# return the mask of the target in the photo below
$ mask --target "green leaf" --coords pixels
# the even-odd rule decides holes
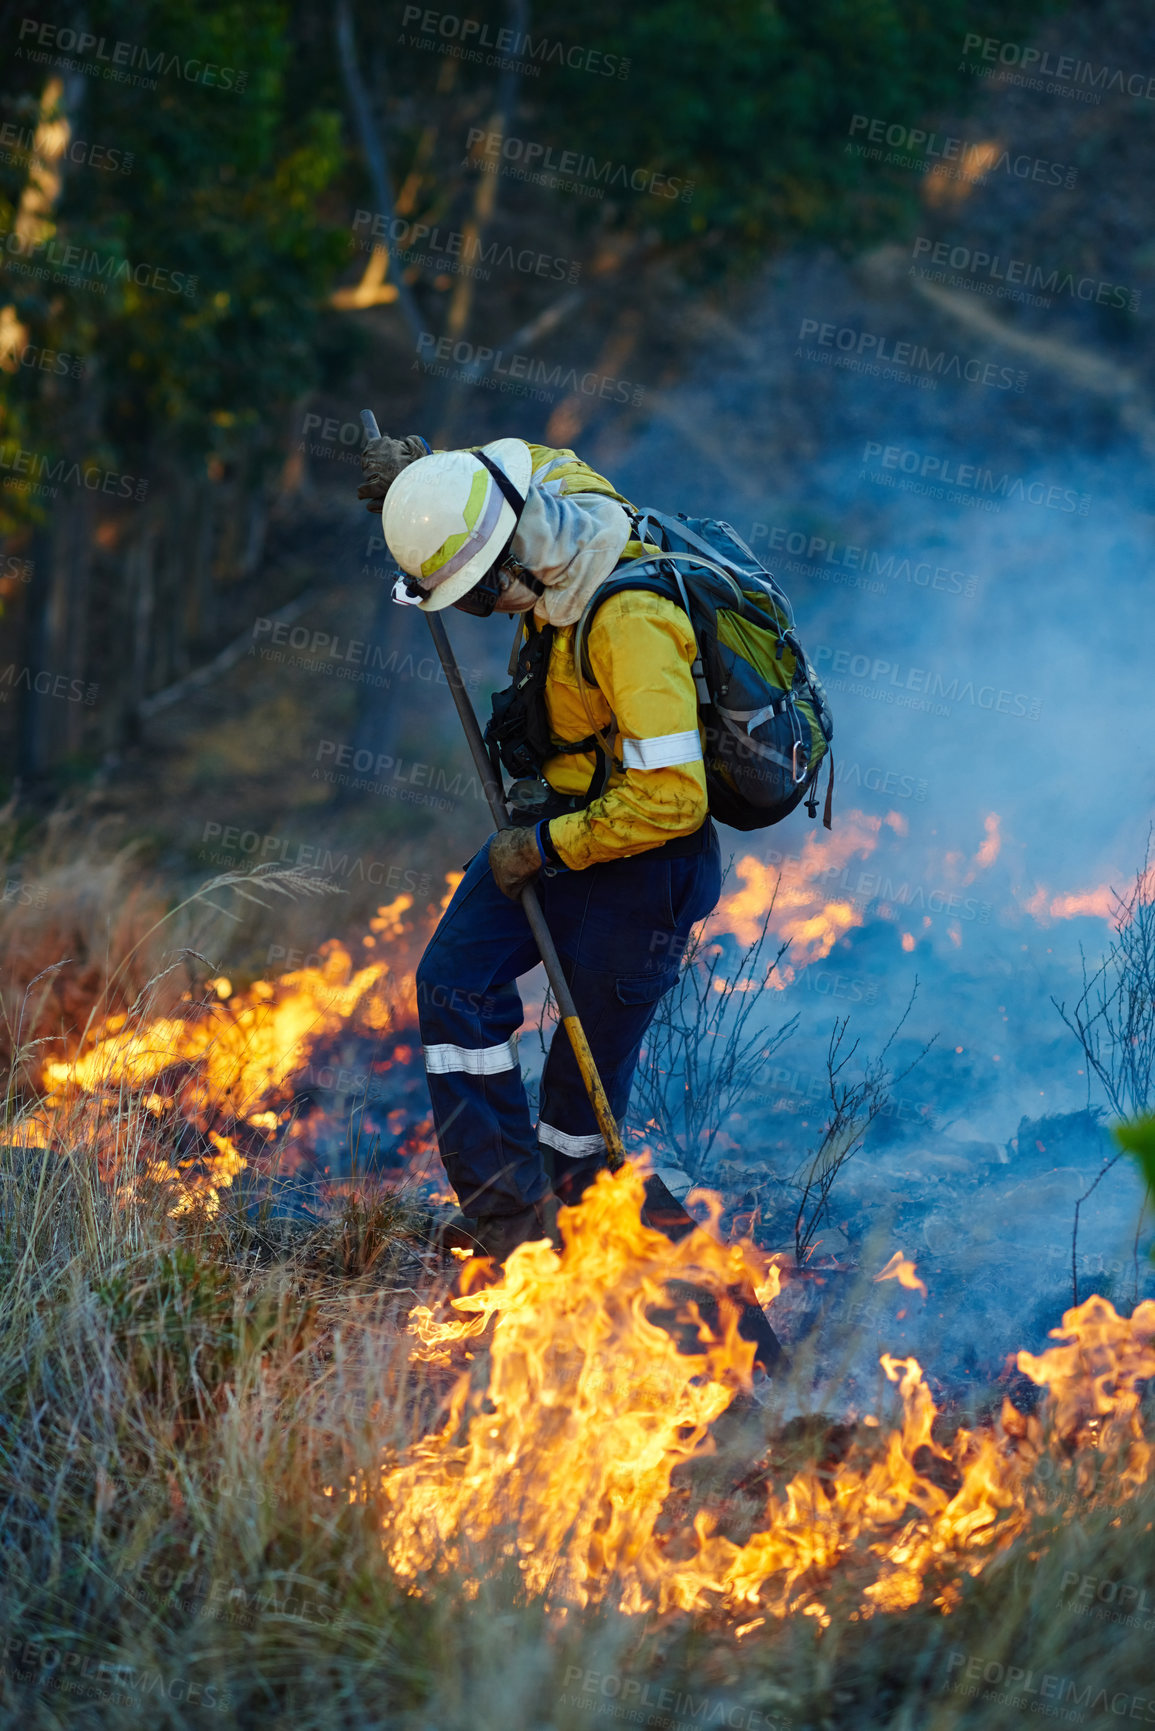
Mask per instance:
[[[1144,1178],[1150,1198],[1155,1199],[1155,1115],[1114,1126],[1113,1134],[1120,1147],[1133,1156]]]

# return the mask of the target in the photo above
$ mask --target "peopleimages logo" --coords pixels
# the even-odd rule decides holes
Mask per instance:
[[[929,484],[913,486],[913,490],[926,492],[930,497],[942,497],[948,487],[979,495],[989,495],[992,506],[995,498],[1037,505],[1071,514],[1088,515],[1092,495],[1078,493],[1075,489],[1038,480],[1033,482],[1006,472],[996,476],[992,469],[975,464],[961,463],[929,453],[869,441],[864,445],[863,462],[880,461],[882,471],[893,471],[913,482]],[[885,484],[897,485],[893,477],[864,471],[859,478],[882,479]]]
[[[762,1709],[748,1707],[732,1700],[708,1696],[696,1697],[676,1689],[614,1672],[602,1672],[569,1664],[564,1675],[564,1688],[572,1693],[562,1695],[558,1704],[583,1708],[583,1715],[609,1716],[646,1724],[653,1723],[658,1713],[664,1716],[656,1721],[674,1731],[692,1726],[723,1725],[735,1731],[789,1731],[791,1721]]]
[[[227,90],[243,91],[249,75],[246,71],[147,48],[126,40],[117,40],[109,47],[107,37],[25,17],[21,22],[17,55],[40,64],[53,59],[49,52],[34,52],[26,43],[32,37],[40,50],[56,50],[56,63],[81,72],[101,75],[106,80],[157,89],[156,79],[145,74],[175,75],[184,81]],[[78,62],[61,58],[74,54],[82,57]]]
[[[80,357],[30,343],[25,343],[18,349],[13,341],[8,348],[0,351],[0,368],[9,372],[15,372],[21,367],[31,370],[50,372],[58,376],[82,377],[87,369],[87,361]]]
[[[1005,149],[1000,151],[985,141],[974,142],[860,114],[853,114],[848,130],[851,141],[843,147],[846,153],[896,165],[923,169],[936,164],[943,175],[964,180],[971,185],[983,185],[995,174],[1055,186],[1074,187],[1079,172],[1076,167]],[[946,169],[948,163],[958,163],[958,169]],[[882,145],[889,147],[887,155],[882,155]],[[865,132],[865,141],[856,137]]]
[[[1038,304],[1049,305],[1051,297],[1066,295],[1085,302],[1137,311],[1142,291],[1088,276],[1076,278],[1071,272],[1031,264],[1027,261],[1003,257],[998,254],[919,236],[914,240],[912,259],[922,259],[963,276],[968,275],[982,279],[980,286],[985,293],[1005,293],[1001,285],[1024,287],[1045,296]],[[985,287],[987,281],[1001,286],[997,289]],[[1009,294],[1007,298],[1025,298]]]
[[[54,462],[47,454],[27,450],[13,443],[0,444],[0,471],[9,471],[12,485],[21,487],[20,477],[26,477],[29,485],[65,484],[124,498],[142,501],[147,495],[150,481],[102,468],[94,464],[83,464],[58,457]]]
[[[905,555],[832,540],[828,537],[755,521],[747,540],[754,551],[763,540],[771,551],[785,551],[790,557],[782,568],[793,574],[822,574],[827,567],[839,576],[846,574],[866,580],[861,585],[876,593],[887,594],[889,582],[902,583],[929,591],[973,597],[980,587],[977,575]]]
[[[990,685],[975,685],[975,681],[939,670],[904,666],[899,662],[820,644],[815,648],[812,659],[828,687],[878,701],[949,716],[952,704],[960,703],[1006,715],[1037,720],[1041,716],[1042,700],[1032,695]]]
[[[849,763],[842,756],[835,761],[834,782],[841,789],[865,790],[879,794],[883,799],[889,801],[895,798],[912,799],[920,803],[926,800],[928,784],[925,779],[874,765],[863,766],[857,761]]]
[[[161,1673],[123,1662],[118,1652],[108,1648],[106,1657],[53,1644],[49,1638],[38,1635],[28,1637],[8,1636],[3,1648],[2,1672],[19,1683],[33,1683],[38,1694],[71,1696],[84,1701],[100,1700],[113,1705],[141,1705],[141,1701],[197,1704],[207,1710],[231,1714],[235,1703],[218,1685]]]
[[[27,883],[18,878],[8,878],[4,883],[3,889],[0,893],[0,902],[25,906],[45,906],[49,898],[49,892],[44,885],[37,883]]]
[[[818,345],[837,354],[818,356],[807,348],[803,358],[829,362],[836,366],[852,364],[874,376],[924,375],[918,382],[927,388],[936,389],[939,377],[1022,394],[1028,379],[1026,371],[941,350],[932,351],[923,343],[889,339],[885,335],[803,318],[798,335],[799,344],[813,338]],[[795,356],[803,357],[801,346]]]
[[[109,172],[132,173],[134,153],[76,138],[68,140],[64,135],[50,146],[42,145],[37,149],[38,127],[21,127],[14,123],[2,123],[0,127],[0,157],[10,163],[27,163],[34,159],[55,162],[65,158],[76,166],[86,165]]]
[[[452,13],[440,13],[412,3],[406,6],[402,18],[402,32],[420,20],[417,32],[406,38],[403,33],[399,41],[413,47],[429,47],[434,44],[421,38],[441,38],[440,52],[477,62],[504,64],[504,56],[522,61],[522,69],[531,76],[539,76],[542,65],[551,64],[625,80],[630,74],[631,60],[619,55],[531,35],[507,27],[493,30],[489,24]]]
[[[1017,1665],[952,1648],[948,1658],[947,1673],[951,1693],[991,1701],[1034,1712],[1046,1717],[1080,1723],[1088,1710],[1101,1725],[1107,1716],[1155,1724],[1155,1698],[1107,1689],[1093,1682],[1085,1683],[1060,1674],[1039,1671],[1029,1664]]]
[[[361,250],[373,250],[371,239],[389,240],[402,262],[426,264],[489,281],[489,266],[549,280],[576,282],[581,274],[581,262],[537,251],[531,247],[517,248],[494,240],[484,245],[479,236],[462,230],[442,232],[440,228],[395,217],[387,219],[383,214],[358,209],[352,224],[354,236]],[[417,250],[427,242],[425,251]]]
[[[606,189],[627,190],[687,203],[692,200],[695,182],[652,169],[634,168],[567,150],[556,153],[552,146],[474,126],[468,132],[463,166],[476,166],[485,171],[509,174],[538,183],[544,181],[563,190],[581,190],[590,196],[604,197]]]
[[[415,804],[431,805],[443,810],[451,809],[456,798],[468,796],[484,801],[486,793],[472,774],[466,783],[458,771],[451,779],[445,769],[427,762],[403,760],[386,753],[373,754],[372,750],[321,738],[315,755],[316,763],[327,767],[313,769],[311,778]]]
[[[1045,86],[1051,93],[1064,93],[1061,86],[1068,84],[1099,94],[1110,91],[1150,101],[1155,99],[1155,75],[1139,72],[1128,73],[1119,68],[1100,65],[1068,55],[1056,55],[1032,46],[969,33],[965,36],[962,52],[965,56],[977,50],[980,58],[1003,69],[1017,68],[1021,73],[1034,75],[1029,79],[1014,79],[1032,88],[1044,88],[1043,80],[1056,80],[1055,84]],[[971,66],[969,70],[995,76],[984,68]]]
[[[133,283],[137,286],[174,294],[195,295],[199,278],[142,261],[135,265],[113,253],[106,253],[52,239],[33,240],[13,229],[0,229],[0,244],[10,260],[28,260],[29,264],[9,262],[8,268],[44,280],[48,279],[106,294],[110,283]]]
[[[44,669],[35,670],[30,666],[12,662],[0,670],[0,702],[6,702],[13,691],[22,690],[92,707],[96,704],[99,684],[87,683],[81,678]]]
[[[461,377],[463,381],[490,389],[511,389],[517,394],[536,393],[539,400],[552,401],[560,391],[639,405],[644,393],[640,385],[590,371],[580,374],[557,363],[549,367],[543,359],[524,354],[511,353],[447,336],[437,337],[430,333],[420,333],[416,344],[421,369],[433,376]],[[458,373],[437,362],[452,361]]]
[[[1151,1602],[1146,1587],[1105,1577],[1082,1575],[1077,1571],[1064,1571],[1062,1582],[1063,1593],[1077,1586],[1077,1591],[1062,1604],[1064,1609],[1102,1621],[1119,1623],[1127,1627],[1139,1628],[1149,1633],[1155,1630],[1155,1605]]]
[[[216,820],[206,820],[201,837],[203,858],[205,845],[215,844],[220,852],[213,863],[231,864],[240,856],[258,860],[261,865],[277,864],[297,869],[311,869],[329,877],[337,877],[395,890],[411,890],[423,896],[432,890],[433,880],[427,875],[388,862],[336,851],[326,842],[302,843],[296,839],[223,825]]]

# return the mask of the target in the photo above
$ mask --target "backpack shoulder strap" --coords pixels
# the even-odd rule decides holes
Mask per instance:
[[[641,519],[644,528],[654,524],[662,531],[664,543],[669,546],[671,536],[686,543],[691,548],[704,555],[707,560],[716,562],[720,557],[719,550],[690,528],[685,520],[648,508]],[[751,556],[753,563],[757,568],[757,561]]]
[[[613,575],[597,587],[587,603],[576,625],[574,639],[574,664],[579,698],[599,753],[599,761],[589,797],[597,797],[593,790],[595,782],[599,793],[608,779],[610,764],[613,759],[613,745],[617,732],[616,718],[612,717],[608,733],[599,730],[591,712],[587,694],[589,685],[597,685],[588,657],[588,631],[594,615],[602,604],[616,594],[632,590],[647,591],[675,600],[679,599],[670,578],[656,568],[657,559],[637,559],[631,561],[620,573]],[[688,615],[689,609],[683,592],[681,600]]]
[[[707,565],[717,573],[727,576],[733,586],[737,577],[747,577],[769,588],[775,603],[784,609],[790,632],[796,629],[793,608],[788,596],[762,562],[733,527],[723,519],[710,521],[749,562],[748,568],[690,527],[688,521],[680,516],[676,518],[648,508],[639,519],[643,529],[656,528],[667,550],[679,542],[702,556],[696,563]],[[669,553],[667,557],[688,558],[686,553]]]
[[[596,684],[588,659],[588,635],[594,616],[604,602],[621,593],[634,590],[650,592],[680,603],[688,614],[689,610],[684,591],[680,595],[671,576],[656,569],[657,559],[638,559],[630,562],[629,566],[608,578],[595,589],[577,622],[574,639],[574,658],[579,677]]]

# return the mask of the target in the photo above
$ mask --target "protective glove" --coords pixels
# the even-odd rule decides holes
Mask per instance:
[[[488,854],[490,869],[499,889],[510,899],[517,900],[522,890],[541,870],[541,860],[534,826],[508,828],[497,832],[490,842]]]
[[[367,501],[366,510],[380,515],[387,491],[400,472],[411,463],[428,454],[429,448],[424,439],[415,434],[399,439],[383,436],[367,442],[361,454],[361,465],[367,480],[359,487],[357,496]]]

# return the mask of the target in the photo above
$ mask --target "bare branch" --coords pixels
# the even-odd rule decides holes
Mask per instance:
[[[393,229],[394,202],[383,143],[376,126],[365,87],[361,79],[354,37],[351,0],[337,0],[334,20],[340,69],[379,213],[383,218],[382,228],[386,237],[382,244],[388,255],[390,272],[397,289],[397,303],[411,336],[415,343],[423,331],[422,316],[408,285],[404,281],[388,237]]]
[[[812,1250],[816,1234],[827,1215],[830,1196],[839,1173],[860,1148],[872,1124],[890,1102],[892,1088],[922,1062],[938,1037],[932,1037],[897,1076],[889,1071],[884,1059],[909,1017],[916,998],[919,983],[916,976],[907,1006],[876,1057],[863,1064],[859,1078],[852,1082],[841,1080],[860,1044],[857,1037],[847,1051],[842,1051],[849,1025],[849,1016],[834,1020],[827,1048],[827,1075],[831,1114],[817,1148],[804,1161],[795,1177],[796,1187],[804,1170],[794,1228],[796,1264],[800,1267]]]
[[[1091,1076],[1097,1079],[1112,1113],[1123,1120],[1149,1115],[1155,1102],[1155,874],[1151,864],[1152,834],[1149,829],[1142,863],[1126,893],[1112,890],[1114,934],[1101,964],[1090,973],[1081,947],[1082,992],[1071,1010],[1053,998],[1053,1005],[1082,1048],[1086,1064],[1088,1109],[1091,1104]],[[1077,1245],[1082,1206],[1121,1157],[1118,1153],[1107,1161],[1085,1194],[1075,1204],[1071,1242],[1073,1300],[1078,1303]]]
[[[1122,1149],[1105,1162],[1099,1173],[1081,1197],[1076,1200],[1072,1234],[1072,1283],[1073,1303],[1078,1306],[1077,1245],[1081,1207],[1092,1195],[1102,1180],[1124,1156],[1127,1151]]]
[[[1052,998],[1056,1009],[1083,1049],[1089,1074],[1096,1076],[1114,1114],[1129,1118],[1147,1114],[1155,1097],[1155,885],[1151,861],[1152,836],[1149,832],[1142,864],[1126,894],[1113,890],[1113,938],[1101,963],[1090,975],[1082,952],[1082,993],[1071,1011]]]
[[[642,1119],[652,1125],[660,1141],[675,1152],[687,1171],[701,1183],[711,1180],[716,1143],[725,1126],[760,1080],[765,1063],[796,1029],[797,1014],[773,1032],[752,1021],[765,989],[789,945],[783,942],[767,964],[762,958],[774,905],[772,898],[756,938],[727,965],[725,945],[706,939],[701,927],[690,937],[676,984],[662,1000],[646,1038],[645,1057],[638,1074],[636,1098]]]

